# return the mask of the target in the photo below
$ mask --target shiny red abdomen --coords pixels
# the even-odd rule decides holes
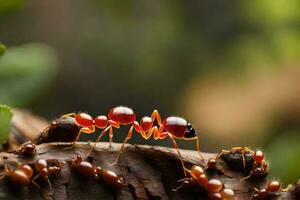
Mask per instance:
[[[114,108],[109,111],[108,116],[109,119],[117,122],[124,125],[131,124],[136,120],[136,118],[135,114],[132,109],[124,106],[119,106]]]
[[[164,129],[176,137],[181,138],[182,138],[185,133],[185,132],[187,129],[187,121],[184,119],[180,117],[175,117],[174,116],[166,118],[163,122]]]

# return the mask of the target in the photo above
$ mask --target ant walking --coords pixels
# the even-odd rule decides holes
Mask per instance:
[[[192,170],[186,169],[184,170],[186,170],[190,177],[182,178],[184,179],[179,180],[180,184],[176,189],[173,189],[173,191],[176,191],[182,188],[185,188],[192,187],[195,185],[197,185],[205,189],[208,193],[209,200],[210,199],[231,200],[234,198],[234,193],[233,189],[225,188],[225,186],[220,180],[216,179],[208,179],[208,178],[204,171],[202,167],[195,165],[190,169]]]
[[[76,138],[73,142],[73,146],[80,136],[81,132],[89,134],[96,132],[96,128],[103,129],[98,137],[95,142],[90,152],[92,152],[96,145],[107,132],[109,132],[109,139],[110,147],[113,140],[113,128],[120,128],[120,125],[131,125],[126,137],[122,144],[121,148],[115,160],[114,164],[118,162],[119,158],[122,153],[124,149],[125,145],[132,136],[134,130],[141,134],[142,137],[147,140],[153,135],[155,140],[160,140],[164,139],[168,137],[171,141],[179,156],[183,169],[185,168],[184,165],[183,159],[179,150],[179,148],[175,139],[192,140],[196,141],[196,147],[199,154],[202,160],[204,159],[200,152],[200,148],[199,139],[196,134],[195,130],[190,123],[186,120],[180,117],[172,116],[168,117],[162,121],[161,117],[157,110],[153,111],[150,117],[149,116],[145,116],[140,120],[140,124],[136,119],[136,115],[132,109],[124,106],[118,106],[108,111],[108,116],[102,115],[98,116],[94,119],[89,115],[85,113],[72,113],[62,116],[70,116],[75,118],[75,122],[81,127],[78,134]],[[155,120],[157,121],[158,127],[154,125]],[[186,175],[185,169],[184,174]]]
[[[61,165],[58,160],[54,159],[53,160],[37,159],[35,162],[35,167],[38,172],[38,174],[32,179],[32,183],[39,188],[41,187],[34,181],[39,177],[41,177],[45,179],[49,186],[51,194],[53,190],[52,187],[49,177],[49,175],[54,174],[59,174],[61,170]]]
[[[76,159],[73,160],[71,165],[73,169],[74,169],[78,172],[77,173],[87,178],[92,178],[96,180],[101,180],[105,183],[111,186],[118,188],[125,186],[126,186],[123,177],[117,175],[114,171],[102,169],[101,167],[97,166],[93,166],[92,163],[88,162],[89,161],[84,161],[80,155],[77,155]]]
[[[284,192],[289,190],[289,188],[285,189],[281,189],[281,186],[279,182],[274,180],[274,181],[269,182],[265,188],[261,189],[253,188],[254,191],[252,196],[251,200],[258,200],[271,199],[271,197],[278,196],[282,193],[280,192]]]

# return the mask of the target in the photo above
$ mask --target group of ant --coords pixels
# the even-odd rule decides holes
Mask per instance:
[[[61,172],[62,166],[65,162],[54,159],[44,159],[40,158],[35,160],[33,166],[26,164],[20,164],[16,159],[12,162],[17,165],[13,169],[7,165],[4,166],[4,171],[1,172],[0,178],[8,177],[13,184],[19,186],[27,186],[31,184],[31,183],[37,187],[40,188],[39,184],[37,184],[36,179],[41,178],[47,182],[52,194],[52,186],[49,177],[53,175],[57,175]],[[113,187],[122,187],[126,185],[123,178],[119,176],[113,171],[104,169],[99,166],[94,165],[88,161],[84,161],[80,155],[77,155],[77,157],[71,161],[71,167],[79,174],[83,177],[90,178],[96,181],[99,181]],[[16,151],[20,156],[29,157],[34,157],[36,153],[36,145],[30,141],[29,141],[21,145],[20,149]]]
[[[95,132],[97,128],[102,130],[91,149],[90,154],[96,146],[96,145],[107,132],[109,133],[109,141],[111,146],[113,139],[113,128],[120,128],[120,125],[130,125],[130,128],[118,154],[114,163],[117,163],[124,149],[125,145],[132,136],[134,130],[140,134],[143,138],[147,140],[153,135],[155,140],[160,140],[169,138],[177,152],[186,178],[179,180],[180,186],[175,189],[176,191],[182,188],[186,188],[195,184],[207,190],[210,199],[217,199],[228,200],[234,198],[234,191],[226,187],[219,179],[211,179],[209,180],[202,167],[196,165],[189,169],[185,167],[180,151],[175,139],[192,140],[196,142],[196,148],[203,162],[205,160],[200,151],[199,139],[196,134],[195,130],[189,122],[181,117],[173,116],[168,117],[163,120],[157,110],[154,110],[150,116],[145,116],[141,118],[140,122],[136,121],[136,115],[132,109],[124,106],[117,106],[109,111],[107,115],[100,115],[94,118],[88,114],[82,112],[63,115],[62,118],[69,117],[74,118],[75,123],[80,129],[75,139],[72,143],[73,148],[79,139],[81,133],[85,133],[90,134]],[[35,168],[37,175],[33,178],[33,170],[31,166],[27,165],[19,165],[16,169],[12,170],[7,167],[5,175],[9,177],[14,184],[25,186],[31,182],[37,186],[34,180],[41,176],[47,181],[51,190],[51,184],[49,180],[49,175],[61,173],[61,163],[56,160],[50,160],[38,159],[35,163]],[[263,151],[253,151],[246,147],[234,147],[229,151],[223,150],[216,156],[210,159],[206,162],[207,170],[214,170],[220,172],[216,166],[218,159],[225,155],[236,153],[241,155],[243,166],[246,167],[246,162],[245,155],[250,154],[253,160],[253,164],[249,173],[243,180],[266,175],[268,171],[268,165],[265,161]],[[71,166],[75,171],[83,176],[91,178],[95,180],[101,180],[109,185],[117,187],[121,187],[126,185],[123,178],[112,171],[102,169],[102,168],[82,159],[79,155],[72,162]],[[272,181],[263,189],[254,188],[252,199],[266,199],[271,196],[280,194],[282,190],[278,181]],[[24,144],[19,152],[23,155],[33,155],[35,152],[35,145],[30,142]]]

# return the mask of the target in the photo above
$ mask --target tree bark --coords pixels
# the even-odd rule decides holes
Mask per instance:
[[[6,181],[0,181],[0,197],[7,199],[102,199],[174,199],[178,200],[183,199],[207,199],[206,192],[200,189],[188,190],[182,189],[175,192],[171,190],[179,185],[178,180],[184,178],[184,176],[178,156],[175,150],[171,148],[139,145],[128,145],[117,164],[112,166],[112,164],[120,148],[120,144],[114,144],[110,149],[108,143],[98,143],[94,151],[89,156],[93,164],[98,165],[106,169],[112,170],[124,177],[125,181],[128,185],[120,189],[111,188],[103,183],[98,183],[80,178],[77,174],[73,172],[70,166],[70,162],[79,154],[87,158],[90,147],[89,143],[79,142],[74,149],[68,149],[71,143],[48,143],[37,145],[37,153],[35,157],[25,159],[17,154],[4,152],[0,153],[0,165],[11,165],[13,160],[22,163],[27,163],[32,165],[36,159],[40,158],[47,159],[57,159],[63,163],[61,174],[50,177],[54,193],[50,194],[48,185],[44,182],[40,182],[40,190],[31,184],[29,187],[22,188],[18,188],[10,184]],[[218,169],[222,170],[227,176],[222,175],[216,172],[209,173],[209,178],[218,178],[224,183],[226,187],[234,190],[236,194],[235,199],[250,199],[252,192],[251,188],[256,187],[261,188],[267,183],[265,178],[241,181],[245,175],[239,171],[231,170],[228,165],[228,161],[220,159],[218,163]],[[188,168],[195,164],[205,167],[205,163],[202,163],[197,152],[188,150],[181,150],[184,161]],[[275,198],[277,199],[297,199],[298,186],[287,192],[283,192]],[[207,153],[202,153],[206,159],[216,155]]]

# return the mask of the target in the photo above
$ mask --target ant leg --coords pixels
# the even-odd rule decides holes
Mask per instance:
[[[63,115],[59,118],[71,117],[75,117],[77,115],[74,113],[69,113],[64,115]]]
[[[254,154],[254,150],[253,152],[250,148],[246,147],[233,147],[231,150],[231,152],[241,152],[243,163],[244,168],[246,167],[246,163],[245,154],[249,152],[250,153]]]
[[[36,187],[40,189],[40,186],[35,182],[35,178],[36,180],[39,176],[39,174],[37,174],[31,181]]]
[[[160,115],[156,109],[152,112],[151,117],[153,123],[155,119],[156,119],[159,126],[163,125],[162,124],[161,116]]]
[[[128,132],[127,136],[123,142],[120,150],[115,160],[112,164],[113,165],[115,165],[118,161],[124,149],[125,145],[132,136],[133,131],[134,127],[135,126],[131,126]]]
[[[176,141],[172,135],[168,132],[162,132],[164,133],[160,133],[160,138],[162,138],[162,139],[168,136],[169,136],[170,140],[171,139],[173,146],[176,150],[180,159],[181,163],[184,173],[185,176],[187,176],[186,170],[182,156],[179,150],[179,148],[176,142]]]
[[[94,144],[90,152],[91,153],[94,149],[96,145],[106,133],[109,129],[110,130],[109,133],[109,140],[110,144],[109,146],[111,149],[111,145],[113,136],[113,131],[112,127],[119,128],[120,128],[120,127],[119,123],[116,122],[112,120],[108,120],[108,124],[109,124],[100,134],[94,143]]]
[[[49,178],[47,177],[46,179],[49,186],[50,191],[51,195],[53,195],[53,191],[51,183]]]
[[[95,132],[95,126],[90,126],[92,127],[84,127],[80,129],[78,134],[73,142],[72,146],[75,146],[75,143],[79,140],[81,133],[83,133],[90,134]]]
[[[203,161],[205,161],[205,159],[202,155],[200,151],[200,146],[199,137],[195,136],[197,137],[191,138],[186,139],[188,138],[184,138],[184,140],[195,140],[196,144],[196,148],[198,153],[202,160]]]
[[[72,149],[74,148],[77,141],[79,140],[81,133],[84,133],[89,134],[95,132],[95,127],[93,126],[91,127],[82,127],[79,131],[76,137],[72,143],[71,147],[67,147],[66,149]]]
[[[110,126],[109,133],[109,148],[112,148],[113,136],[113,131],[112,126]]]
[[[281,192],[287,192],[291,191],[294,187],[294,186],[290,184],[285,188],[281,189]]]
[[[247,179],[251,178],[251,174],[239,180],[242,181],[247,180]]]
[[[222,155],[230,153],[232,151],[226,150],[221,150],[217,155],[215,158],[217,161]]]
[[[93,144],[92,148],[88,154],[90,154],[94,149],[96,145],[105,134],[111,127],[111,125],[108,126],[103,130],[102,131],[94,143],[94,146]]]

